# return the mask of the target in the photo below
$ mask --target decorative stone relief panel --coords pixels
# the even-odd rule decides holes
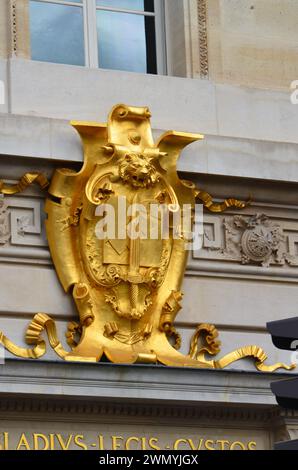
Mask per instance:
[[[0,259],[6,256],[20,258],[20,262],[22,257],[28,258],[29,256],[35,259],[42,258],[42,259],[49,258],[48,246],[45,231],[44,221],[45,215],[42,210],[43,202],[42,198],[30,197],[2,197],[0,199]]]
[[[14,57],[26,58],[26,59],[31,57],[30,46],[30,39],[29,16],[29,4],[28,0],[8,0],[9,23],[10,27],[10,36],[9,40],[10,46],[9,56]]]
[[[7,204],[5,199],[4,201],[4,197],[0,197],[0,246],[5,244],[9,241],[10,237],[10,234],[9,217]]]
[[[242,264],[248,264],[253,263],[264,266],[268,266],[271,264],[283,265],[287,261],[291,262],[291,256],[288,252],[288,250],[284,243],[286,240],[286,236],[281,226],[273,222],[264,214],[257,214],[247,219],[247,218],[237,215],[231,218],[224,219],[225,238],[226,244],[225,250],[227,254],[231,253],[235,253],[237,258],[240,254]]]
[[[204,232],[203,245],[202,249],[193,252],[193,267],[201,268],[199,261],[207,260],[216,262],[220,261],[225,262],[227,272],[230,270],[226,263],[233,264],[243,265],[243,270],[245,265],[257,267],[270,268],[274,267],[282,276],[286,268],[298,268],[298,220],[287,217],[283,218],[272,215],[269,216],[261,212],[256,212],[255,214],[247,215],[204,215]],[[263,274],[269,274],[264,269],[259,271]]]
[[[41,201],[29,200],[20,200],[16,197],[14,202],[8,201],[8,209],[10,214],[11,232],[11,243],[14,245],[47,246],[46,238],[43,224],[41,222]]]

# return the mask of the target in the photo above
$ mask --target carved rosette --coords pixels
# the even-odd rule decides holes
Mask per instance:
[[[242,264],[258,264],[267,267],[270,263],[281,264],[285,262],[286,256],[282,248],[282,242],[286,239],[281,227],[277,224],[270,220],[270,218],[264,214],[257,214],[248,218],[241,216],[234,216],[230,219],[226,219],[224,224],[226,231],[226,253],[237,253],[240,247],[241,260]]]

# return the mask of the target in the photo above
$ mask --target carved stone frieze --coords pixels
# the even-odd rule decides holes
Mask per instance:
[[[10,9],[11,29],[11,55],[16,57],[17,53],[17,38],[18,34],[17,21],[17,4],[16,0],[10,0]]]
[[[200,70],[200,78],[208,78],[209,73],[208,52],[208,48],[207,25],[207,5],[206,0],[198,0],[197,6],[198,10],[198,21],[199,43],[199,48]]]
[[[43,229],[42,228],[41,201],[32,198],[13,197],[15,198],[1,197],[0,200],[0,255],[1,253],[1,247],[8,245],[15,246],[28,246],[47,247],[47,242],[46,237]]]
[[[243,265],[248,265],[264,267],[276,266],[285,267],[298,267],[298,224],[296,220],[292,220],[288,218],[284,219],[265,215],[264,213],[257,213],[253,215],[230,215],[226,216],[216,215],[213,216],[209,215],[204,216],[204,235],[203,248],[193,254],[193,259],[207,259],[212,260],[236,262]]]
[[[9,215],[8,216],[7,204],[5,200],[4,197],[1,197],[0,200],[0,246],[2,245],[6,245],[10,238]]]
[[[226,252],[229,253],[230,249],[234,250],[235,247],[240,251],[242,264],[248,264],[253,263],[265,266],[269,266],[269,264],[284,264],[287,258],[282,242],[284,242],[286,237],[280,225],[273,222],[264,214],[257,214],[247,219],[242,216],[236,216],[224,221],[225,234],[226,240]]]

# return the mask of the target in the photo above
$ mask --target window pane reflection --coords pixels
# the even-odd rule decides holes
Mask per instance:
[[[46,3],[35,1],[30,1],[30,18],[31,40],[31,55],[32,59],[42,61],[76,65],[85,65],[84,50],[83,10],[81,7],[69,6],[57,4]]]
[[[153,0],[96,0],[97,6],[105,7],[109,7],[123,9],[128,9],[140,11],[146,11],[153,12],[154,10],[154,4]]]
[[[113,12],[101,10],[97,12],[98,45],[99,51],[99,66],[103,68],[122,70],[144,73],[156,73],[154,31],[154,18],[150,17],[145,18],[141,15]]]

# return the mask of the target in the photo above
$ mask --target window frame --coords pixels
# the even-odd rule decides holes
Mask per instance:
[[[99,66],[98,40],[97,21],[97,11],[111,11],[154,17],[155,21],[156,53],[157,75],[167,75],[166,52],[166,41],[165,18],[165,11],[164,0],[154,0],[154,12],[149,12],[138,10],[132,10],[120,8],[101,6],[96,6],[96,0],[84,0],[80,3],[69,0],[33,0],[42,3],[57,4],[82,8],[83,16],[84,43],[85,59],[85,67],[100,69],[104,69]]]

